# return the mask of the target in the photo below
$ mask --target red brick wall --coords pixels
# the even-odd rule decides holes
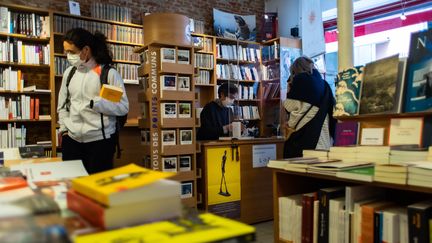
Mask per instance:
[[[205,21],[206,33],[209,34],[213,34],[213,18],[212,9],[215,8],[225,11],[245,15],[250,15],[255,14],[257,17],[257,30],[258,40],[260,37],[261,27],[264,11],[265,0],[181,0],[136,0],[124,1],[106,0],[105,3],[121,4],[132,9],[134,23],[141,23],[141,13],[148,12],[170,12],[182,14],[196,19]],[[5,3],[24,5],[41,8],[46,8],[61,11],[68,12],[68,1],[64,0],[1,0]],[[92,1],[78,0],[74,0],[80,2],[81,15],[86,16],[90,16],[90,5]]]

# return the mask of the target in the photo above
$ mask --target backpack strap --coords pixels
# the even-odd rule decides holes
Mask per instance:
[[[66,109],[69,113],[70,103],[70,93],[68,88],[71,80],[77,69],[75,66],[70,70],[70,71],[67,78],[66,83],[66,89],[67,93],[65,101],[61,107],[62,109],[66,107]]]
[[[107,64],[103,65],[100,77],[100,79],[101,89],[103,84],[108,84],[108,75],[109,71],[111,68],[111,66]],[[106,135],[104,129],[103,115],[101,112],[101,126],[103,137],[103,139],[106,139]]]

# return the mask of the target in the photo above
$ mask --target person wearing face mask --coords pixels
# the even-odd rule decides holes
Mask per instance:
[[[112,102],[100,97],[101,81],[100,77],[104,66],[112,64],[112,59],[107,47],[105,35],[98,33],[93,34],[83,28],[75,28],[70,30],[65,34],[63,43],[64,51],[71,66],[65,70],[58,98],[58,105],[57,110],[59,115],[60,133],[62,137],[62,160],[82,160],[86,170],[90,174],[112,169],[116,142],[115,138],[116,126],[116,116],[122,116],[128,113],[129,105],[125,90],[123,81],[119,73],[113,68],[109,69],[107,77],[108,84],[122,88],[124,92],[119,102]],[[67,86],[67,81],[70,76],[70,80]]]
[[[197,140],[216,140],[220,137],[224,136],[228,136],[230,131],[232,131],[233,112],[229,107],[233,105],[238,93],[238,89],[236,85],[232,83],[228,82],[221,84],[218,90],[218,94],[219,98],[205,105],[200,115],[201,126],[200,127],[197,134]]]

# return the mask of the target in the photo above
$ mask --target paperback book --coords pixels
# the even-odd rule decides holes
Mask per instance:
[[[358,66],[356,67],[349,68],[341,72],[337,75],[336,92],[336,103],[335,107],[334,116],[349,116],[358,115],[359,111],[359,103],[362,84],[364,66]]]

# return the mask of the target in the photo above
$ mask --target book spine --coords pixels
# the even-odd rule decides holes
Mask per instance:
[[[104,210],[103,206],[80,194],[73,190],[69,190],[66,195],[67,199],[67,205],[68,209],[74,211],[93,225],[100,227],[105,228],[104,217]]]
[[[429,234],[430,234],[428,227],[428,214],[426,210],[419,209],[410,207],[408,207],[408,227],[409,243],[418,243],[427,242],[429,238]]]
[[[329,201],[332,197],[333,198],[339,197],[344,195],[344,190],[340,190],[331,192],[328,192],[321,190],[318,193],[319,204],[318,233],[318,243],[329,243]]]

